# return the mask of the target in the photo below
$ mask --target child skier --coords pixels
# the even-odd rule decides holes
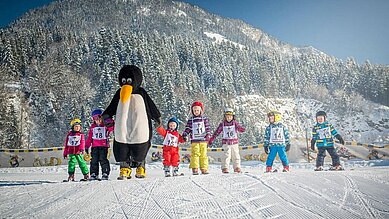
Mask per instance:
[[[166,178],[171,176],[171,166],[173,169],[173,176],[177,176],[178,175],[179,163],[179,151],[178,144],[181,143],[186,142],[178,132],[178,120],[174,117],[168,120],[167,129],[164,129],[162,125],[157,128],[157,132],[162,136],[164,137],[163,148],[163,162],[165,174]]]
[[[327,150],[332,159],[332,165],[331,170],[343,170],[340,164],[340,160],[338,155],[334,146],[334,137],[338,139],[342,145],[346,144],[340,134],[334,129],[333,125],[326,121],[327,114],[323,111],[318,111],[316,114],[316,119],[317,123],[312,130],[311,149],[315,151],[315,144],[318,149],[318,153],[316,161],[316,166],[315,171],[322,171],[323,169],[324,159],[326,155]]]
[[[209,122],[207,117],[203,116],[204,112],[204,105],[200,102],[194,102],[191,107],[191,111],[193,116],[188,120],[184,131],[182,135],[185,140],[187,140],[190,134],[191,146],[191,153],[190,166],[189,166],[192,170],[193,175],[199,175],[198,169],[200,166],[201,174],[208,174],[208,163],[207,150],[207,146],[210,136],[210,131]]]
[[[268,156],[266,162],[266,172],[272,172],[272,168],[273,162],[277,154],[277,153],[283,165],[283,172],[289,172],[289,163],[286,152],[290,150],[290,143],[288,129],[280,122],[282,118],[281,113],[277,111],[272,111],[267,114],[270,125],[265,130],[264,148],[265,152]]]
[[[97,109],[92,111],[91,115],[92,117],[93,123],[90,128],[88,133],[88,137],[86,141],[86,153],[89,154],[89,148],[92,147],[91,152],[92,159],[90,165],[90,180],[98,180],[99,172],[99,163],[100,163],[102,174],[101,180],[108,180],[109,175],[110,171],[110,164],[108,158],[107,159],[109,144],[109,135],[113,130],[113,126],[107,127],[103,124],[102,117],[102,109]]]
[[[232,156],[233,167],[235,173],[241,173],[240,163],[241,159],[240,158],[238,140],[237,132],[244,132],[245,128],[241,126],[236,120],[234,111],[230,108],[226,108],[224,111],[224,119],[219,125],[217,129],[214,133],[209,142],[210,146],[215,139],[222,131],[223,133],[222,141],[224,152],[222,160],[222,173],[229,173],[229,164]]]
[[[84,177],[81,181],[85,181],[89,179],[89,171],[86,163],[83,158],[83,154],[85,147],[85,142],[84,135],[81,131],[81,119],[76,118],[71,121],[70,126],[71,124],[71,129],[68,133],[64,145],[64,150],[63,155],[64,159],[69,158],[68,165],[68,172],[69,176],[67,181],[75,181],[75,175],[74,177],[76,163],[78,163]]]

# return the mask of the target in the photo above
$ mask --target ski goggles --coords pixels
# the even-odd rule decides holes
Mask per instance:
[[[93,116],[92,117],[92,118],[94,121],[99,120],[103,117],[100,115],[95,115]]]

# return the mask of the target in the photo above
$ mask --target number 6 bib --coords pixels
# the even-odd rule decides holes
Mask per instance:
[[[235,126],[223,126],[223,139],[233,139],[237,138],[237,134],[235,130]]]

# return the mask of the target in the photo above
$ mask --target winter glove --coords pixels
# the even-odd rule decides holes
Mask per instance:
[[[345,145],[345,141],[344,140],[341,136],[340,134],[339,134],[335,136],[339,141],[340,144]]]
[[[104,125],[107,127],[113,127],[114,125],[114,121],[113,119],[108,116],[110,115],[104,114],[102,117]]]
[[[211,146],[214,140],[215,139],[211,137],[208,142],[208,145]]]
[[[155,121],[156,127],[160,127],[162,124],[162,120],[160,116],[159,118],[155,119]]]
[[[290,143],[287,143],[285,149],[285,150],[287,153],[290,149],[290,145],[291,147]]]
[[[205,137],[205,139],[208,143],[210,140],[210,135],[208,133]]]
[[[265,153],[267,154],[271,153],[270,152],[269,146],[265,146],[264,149]]]
[[[314,152],[315,148],[315,140],[313,139],[311,139],[311,150],[313,150]]]

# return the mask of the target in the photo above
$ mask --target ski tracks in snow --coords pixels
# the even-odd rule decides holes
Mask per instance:
[[[255,172],[240,174],[223,174],[215,171],[208,175],[171,177],[165,178],[157,172],[153,176],[143,179],[133,179],[122,181],[115,180],[96,182],[56,183],[22,186],[3,186],[0,198],[0,216],[8,218],[66,218],[73,217],[84,218],[88,217],[97,218],[265,218],[389,218],[388,191],[388,181],[385,170],[372,173],[370,171],[316,172],[304,170],[286,173],[274,173],[266,174]]]

